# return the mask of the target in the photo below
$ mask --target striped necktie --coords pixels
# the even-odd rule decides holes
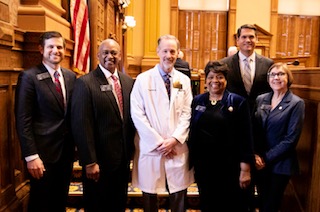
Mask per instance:
[[[251,78],[251,74],[250,59],[246,58],[245,60],[244,58],[244,67],[243,80],[245,88],[247,92],[247,94],[249,94],[252,86]]]
[[[168,74],[167,73],[164,77],[165,86],[168,94],[169,100],[170,98],[171,92],[170,79],[170,75]]]
[[[118,79],[115,75],[111,75],[111,77],[114,83],[114,87],[116,95],[118,100],[118,104],[121,116],[123,115],[123,101],[121,88],[119,84]]]
[[[64,106],[64,99],[62,89],[61,84],[59,79],[60,75],[58,71],[55,71],[54,74],[54,83],[56,88],[56,92],[57,91],[59,95],[59,99]]]

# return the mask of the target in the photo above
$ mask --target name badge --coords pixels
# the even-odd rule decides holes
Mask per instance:
[[[108,84],[104,85],[100,85],[100,89],[102,92],[111,91],[112,91],[112,85]]]
[[[206,108],[205,106],[197,105],[195,109],[196,110],[202,112],[203,112],[207,109]]]
[[[48,72],[44,72],[46,73],[37,74],[36,77],[39,81],[49,78],[51,78],[50,74]]]

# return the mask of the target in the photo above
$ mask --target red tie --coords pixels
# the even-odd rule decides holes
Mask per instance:
[[[58,92],[60,99],[58,100],[62,101],[60,102],[64,104],[64,100],[62,91],[61,84],[59,80],[60,73],[59,75],[58,71],[55,71],[54,74],[54,82],[56,87],[56,91]]]
[[[122,92],[118,82],[118,78],[116,76],[112,75],[111,76],[112,80],[113,78],[115,92],[118,100],[118,104],[121,115],[122,117],[123,111],[123,105]]]

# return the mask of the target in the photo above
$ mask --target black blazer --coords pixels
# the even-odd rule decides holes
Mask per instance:
[[[54,163],[64,156],[71,158],[73,158],[72,154],[74,145],[73,140],[71,135],[69,113],[70,111],[70,101],[74,83],[76,79],[76,75],[72,71],[62,68],[61,69],[65,83],[66,91],[66,109],[64,109],[64,105],[59,99],[59,95],[55,88],[55,86],[49,73],[42,63],[40,65],[33,67],[28,70],[24,71],[19,74],[15,97],[15,112],[17,133],[21,144],[22,156],[26,157],[31,155],[38,154],[43,161],[47,163]]]
[[[189,77],[190,78],[191,76],[191,72],[190,67],[188,62],[181,59],[182,58],[177,58],[177,59],[174,65],[174,68],[179,71],[183,73]]]
[[[249,97],[245,89],[243,81],[241,76],[241,72],[239,62],[239,52],[231,56],[226,57],[221,60],[226,63],[230,69],[227,75],[227,90],[234,93],[238,94],[248,99],[249,106],[252,113],[256,98],[258,95],[272,91],[267,80],[267,72],[268,70],[274,62],[274,61],[270,59],[256,53],[255,64],[256,62],[255,73],[250,94]]]
[[[123,100],[123,121],[121,118],[120,112],[115,98],[113,94],[112,89],[99,66],[93,71],[77,79],[74,89],[71,114],[72,120],[72,129],[76,144],[78,148],[78,152],[80,159],[80,163],[84,166],[95,162],[102,166],[107,167],[103,170],[112,170],[120,166],[121,163],[128,162],[131,158],[133,150],[134,126],[131,119],[130,110],[130,95],[134,80],[130,77],[120,72],[118,72],[122,90]]]

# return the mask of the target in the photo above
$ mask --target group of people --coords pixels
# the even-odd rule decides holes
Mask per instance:
[[[75,146],[83,169],[83,189],[85,211],[92,212],[106,211],[124,212],[126,207],[128,183],[130,176],[130,162],[133,158],[132,185],[141,189],[143,196],[143,208],[145,212],[159,212],[158,193],[168,191],[171,212],[185,212],[187,204],[187,189],[194,181],[198,185],[201,211],[208,212],[219,210],[236,212],[253,211],[253,195],[255,186],[260,196],[259,206],[260,212],[277,212],[280,208],[282,196],[292,174],[298,173],[299,169],[295,148],[301,134],[304,117],[304,101],[289,90],[293,80],[292,73],[285,64],[275,62],[254,52],[257,36],[255,27],[247,24],[240,27],[237,32],[238,52],[221,60],[209,61],[205,68],[205,83],[207,92],[193,97],[190,79],[187,75],[174,68],[180,48],[179,40],[174,35],[163,35],[158,39],[157,54],[160,60],[153,68],[138,75],[135,80],[117,69],[121,58],[121,50],[119,45],[114,39],[107,39],[101,42],[97,56],[99,61],[96,69],[77,79],[74,73],[61,67],[60,63],[64,57],[65,41],[59,32],[52,31],[44,33],[40,38],[39,49],[42,56],[42,64],[20,73],[18,80],[15,104],[16,126],[23,156],[30,174],[30,196],[28,210],[32,212],[52,211],[65,211]]]

